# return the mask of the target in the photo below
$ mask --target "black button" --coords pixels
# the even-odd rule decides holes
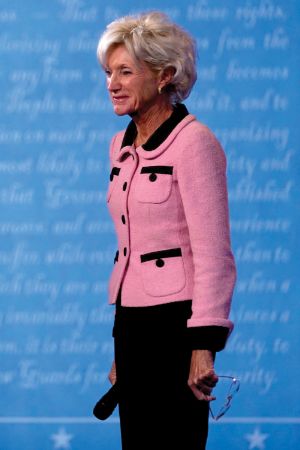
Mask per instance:
[[[124,214],[123,216],[122,214],[121,219],[123,224],[127,223],[126,222]]]
[[[152,183],[153,182],[157,179],[157,175],[155,173],[151,173],[149,177],[149,179]]]
[[[123,250],[124,255],[125,257],[127,253],[127,249],[125,246]]]
[[[127,187],[127,182],[124,182],[123,187],[123,191],[125,191]]]
[[[156,262],[156,266],[159,267],[163,267],[165,263],[164,262],[162,259],[158,259]]]

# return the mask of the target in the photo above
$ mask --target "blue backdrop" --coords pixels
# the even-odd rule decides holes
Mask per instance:
[[[107,306],[107,280],[112,266],[116,243],[105,200],[108,177],[108,146],[113,133],[125,126],[129,119],[114,116],[105,88],[105,80],[96,59],[97,41],[106,24],[118,16],[146,9],[162,9],[197,38],[199,56],[198,80],[187,107],[214,131],[222,143],[227,156],[232,241],[238,269],[238,279],[234,295],[232,317],[236,326],[226,349],[217,358],[218,373],[237,375],[242,387],[227,416],[211,426],[207,449],[296,449],[300,439],[299,356],[299,204],[299,29],[300,9],[298,0],[205,0],[175,2],[171,0],[125,0],[0,0],[0,372],[0,450],[46,450],[59,449],[120,450],[118,414],[103,424],[92,417],[92,409],[96,400],[108,387],[107,375],[113,356],[112,328],[113,309]]]

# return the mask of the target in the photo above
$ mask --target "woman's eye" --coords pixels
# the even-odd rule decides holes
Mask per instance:
[[[124,75],[127,75],[131,74],[131,71],[127,69],[124,69],[120,72]]]

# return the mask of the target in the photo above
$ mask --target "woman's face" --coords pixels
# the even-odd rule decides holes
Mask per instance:
[[[159,95],[158,91],[159,81],[158,75],[151,71],[145,63],[138,66],[124,45],[119,45],[109,52],[107,60],[107,65],[105,69],[107,81],[107,87],[111,98],[115,113],[120,116],[127,114],[131,116],[142,114],[148,110],[151,106],[157,102]]]

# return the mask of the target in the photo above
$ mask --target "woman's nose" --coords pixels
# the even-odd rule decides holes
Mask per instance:
[[[109,91],[114,91],[119,90],[121,86],[120,87],[120,82],[117,75],[113,74],[107,79],[107,87]]]

